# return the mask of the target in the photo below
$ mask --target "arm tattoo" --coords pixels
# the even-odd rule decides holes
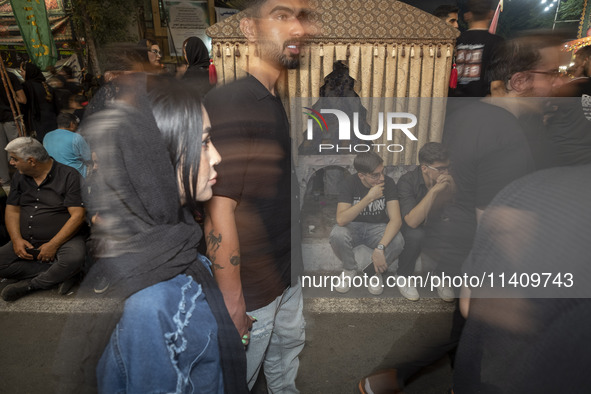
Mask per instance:
[[[221,233],[216,237],[213,231],[212,229],[208,234],[206,242],[210,250],[210,254],[215,252],[219,249],[221,241],[222,241],[222,237]]]
[[[240,256],[236,255],[235,255],[230,258],[230,263],[234,266],[239,266],[240,264]]]

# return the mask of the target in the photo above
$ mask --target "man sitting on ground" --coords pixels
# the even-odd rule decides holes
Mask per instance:
[[[399,258],[398,275],[408,276],[413,274],[416,261],[421,253],[421,244],[425,235],[425,227],[429,218],[441,213],[442,205],[452,197],[455,186],[449,171],[450,162],[448,156],[448,152],[442,144],[435,142],[428,142],[420,149],[418,158],[420,165],[414,170],[403,175],[397,184],[401,214],[403,222],[401,231],[405,241],[404,249]],[[415,285],[407,281],[405,286],[400,286],[399,290],[404,297],[410,300],[415,301],[419,299],[419,295]]]
[[[51,158],[39,141],[29,137],[18,137],[5,147],[10,157],[10,162],[17,170],[12,181],[6,209],[6,225],[11,241],[0,248],[0,277],[19,281],[4,288],[0,295],[6,301],[14,301],[36,290],[48,289],[60,283],[59,294],[66,294],[73,284],[73,278],[78,274],[85,260],[85,238],[79,231],[84,222],[85,214],[81,194],[81,177],[75,169],[59,163]]]
[[[58,129],[48,133],[44,138],[43,144],[49,155],[58,162],[74,168],[85,178],[88,172],[88,167],[91,162],[91,153],[90,148],[82,136],[76,133],[79,121],[75,115],[63,112],[58,115],[57,119]]]
[[[336,216],[337,224],[333,229],[330,235],[330,243],[335,254],[343,263],[342,284],[335,289],[343,294],[350,289],[350,284],[357,272],[357,265],[354,255],[353,248],[359,245],[365,245],[373,249],[371,260],[366,265],[373,263],[373,267],[378,280],[371,280],[368,289],[371,294],[378,295],[383,292],[383,283],[381,275],[401,252],[404,245],[404,241],[400,233],[401,221],[397,189],[394,180],[384,174],[383,159],[374,152],[365,152],[357,155],[354,161],[355,175],[348,177],[341,183]]]

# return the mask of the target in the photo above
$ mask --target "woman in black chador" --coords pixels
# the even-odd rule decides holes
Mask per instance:
[[[20,68],[21,74],[25,81],[23,85],[24,91],[27,98],[27,103],[25,107],[25,117],[26,127],[30,134],[36,132],[36,138],[43,143],[43,137],[49,132],[57,129],[57,119],[58,107],[53,89],[48,85],[44,76],[40,69],[33,63],[28,62],[21,64]]]

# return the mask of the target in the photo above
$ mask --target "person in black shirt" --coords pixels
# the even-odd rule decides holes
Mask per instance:
[[[394,261],[401,252],[404,244],[404,240],[399,232],[401,224],[400,212],[397,189],[394,180],[384,174],[383,159],[374,152],[364,152],[357,155],[354,160],[354,167],[357,173],[347,178],[340,184],[340,188],[336,216],[337,225],[332,229],[330,236],[330,243],[335,254],[343,263],[343,272],[341,278],[341,284],[334,289],[339,292],[344,293],[350,289],[352,280],[356,273],[357,267],[353,250],[357,245],[364,245],[374,249],[370,261],[363,265],[373,264],[376,280],[371,277],[367,291],[377,296],[383,292],[383,281],[381,276]]]
[[[569,81],[561,87],[556,94],[557,98],[552,99],[547,107],[546,122],[548,130],[547,135],[552,142],[556,157],[556,164],[562,166],[582,165],[591,163],[591,116],[591,45],[578,50],[576,54],[575,63],[573,67],[575,71],[575,78]]]
[[[54,90],[47,83],[42,71],[33,63],[28,62],[21,64],[21,74],[25,80],[23,86],[27,99],[27,104],[25,110],[25,119],[29,133],[36,133],[36,138],[42,143],[45,133],[57,129],[57,115],[59,111]]]
[[[20,282],[7,286],[0,294],[5,301],[13,301],[36,290],[50,288],[71,278],[79,272],[85,260],[85,238],[79,231],[84,222],[85,214],[81,193],[81,177],[76,170],[53,160],[38,141],[30,137],[19,137],[7,145],[6,149],[10,156],[12,164],[18,171],[13,178],[6,208],[6,224],[11,241],[0,248],[0,277],[20,280]],[[60,293],[65,294],[69,288],[60,287]]]
[[[456,354],[453,379],[453,390],[455,394],[474,393],[576,393],[587,392],[591,386],[591,378],[586,367],[591,360],[591,343],[589,329],[591,318],[589,247],[591,234],[588,230],[591,207],[589,203],[591,165],[554,168],[536,172],[520,179],[504,188],[489,205],[482,216],[470,255],[464,265],[464,271],[469,275],[481,275],[485,272],[496,280],[463,290],[461,304],[463,314],[467,319]],[[529,286],[510,286],[500,284],[500,278],[510,278],[514,275],[525,284],[525,277],[532,279]],[[538,286],[533,280],[542,278]]]
[[[449,172],[450,164],[448,152],[442,144],[435,142],[428,142],[419,151],[419,165],[416,169],[405,174],[401,177],[397,185],[398,189],[401,215],[403,222],[401,231],[405,242],[404,249],[399,258],[398,275],[408,276],[413,274],[415,263],[421,252],[421,245],[425,235],[425,228],[428,224],[430,218],[436,218],[440,214],[444,203],[449,202],[455,189],[453,179]],[[420,298],[416,287],[407,282],[407,286],[399,286],[399,290],[405,298],[415,301]]]
[[[298,392],[295,383],[299,363],[298,356],[304,345],[305,339],[301,285],[291,274],[302,269],[301,248],[297,240],[302,229],[292,215],[299,210],[299,196],[290,193],[299,193],[295,172],[291,170],[290,133],[288,119],[275,86],[282,72],[299,66],[300,49],[307,34],[305,18],[309,13],[306,0],[258,0],[252,2],[240,22],[240,27],[255,55],[249,59],[249,76],[209,92],[204,101],[214,130],[213,141],[224,160],[218,167],[218,181],[213,189],[213,197],[206,205],[205,233],[209,258],[213,262],[214,275],[224,296],[226,306],[246,346],[248,386],[252,389],[263,364],[269,392]]]
[[[186,39],[183,45],[183,51],[184,57],[187,62],[188,66],[181,79],[187,82],[195,84],[203,96],[214,87],[210,82],[209,77],[209,72],[210,60],[207,48],[201,39],[193,36]]]
[[[457,88],[452,92],[454,97],[485,97],[490,91],[487,76],[487,68],[492,58],[496,47],[504,40],[499,36],[489,33],[488,30],[493,13],[492,9],[493,5],[492,0],[469,0],[468,5],[469,11],[464,16],[469,25],[469,29],[461,33],[457,40],[456,47],[456,60],[458,75],[458,79]]]

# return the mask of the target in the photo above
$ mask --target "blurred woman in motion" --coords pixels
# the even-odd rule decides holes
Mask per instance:
[[[79,294],[100,293],[101,297],[115,298],[123,303],[123,312],[94,324],[91,348],[101,357],[95,372],[98,390],[102,393],[188,392],[229,393],[246,393],[244,345],[229,316],[210,269],[210,262],[196,250],[203,233],[191,215],[197,203],[209,199],[216,180],[215,166],[221,159],[210,139],[210,122],[197,94],[176,80],[132,72],[117,78],[125,78],[115,98],[105,103],[105,108],[86,118],[83,131],[102,166],[93,181],[100,192],[90,194],[88,200],[90,211],[98,214],[92,233],[96,261],[87,276]]]

